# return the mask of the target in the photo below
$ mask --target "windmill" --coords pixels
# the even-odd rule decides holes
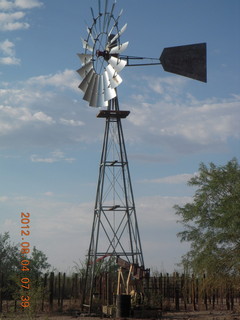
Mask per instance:
[[[162,65],[163,70],[201,81],[206,82],[206,43],[165,48],[159,58],[152,58],[122,55],[128,46],[128,42],[121,43],[121,37],[127,27],[127,23],[121,27],[119,21],[123,11],[116,16],[114,15],[116,0],[109,4],[109,0],[98,0],[98,14],[91,7],[91,13],[93,21],[90,27],[87,27],[87,38],[82,40],[84,52],[78,55],[83,66],[77,71],[82,78],[79,88],[84,92],[83,98],[92,107],[100,108],[97,118],[105,118],[105,127],[102,151],[99,169],[99,173],[91,234],[87,260],[86,280],[84,290],[84,302],[91,309],[93,301],[93,297],[96,293],[95,278],[97,262],[116,258],[119,264],[127,266],[134,265],[134,276],[143,275],[145,268],[131,180],[121,120],[126,118],[131,112],[119,109],[117,87],[123,82],[120,73],[126,67],[133,66]]]

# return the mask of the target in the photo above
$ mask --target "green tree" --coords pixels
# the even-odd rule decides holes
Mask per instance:
[[[3,234],[0,234],[0,272],[3,272],[5,276],[9,276],[10,274],[15,272],[19,269],[20,253],[19,247],[11,242],[10,240],[10,236],[8,232],[7,232]]]
[[[11,242],[9,233],[7,232],[3,234],[0,234],[0,273],[3,273],[3,279],[4,281],[2,291],[5,296],[8,297],[12,296],[13,293],[18,291],[18,285],[16,285],[20,283],[20,278],[24,274],[31,279],[31,283],[37,283],[38,279],[39,279],[43,272],[49,271],[50,265],[47,260],[47,256],[41,251],[33,247],[30,255],[25,257],[20,254],[20,245],[17,245]],[[21,265],[21,261],[25,259],[29,260],[29,271],[23,273],[20,269],[24,267]]]
[[[226,279],[240,276],[240,167],[235,157],[224,166],[220,166],[210,163],[209,167],[202,163],[200,164],[199,173],[188,182],[188,185],[197,188],[192,202],[182,207],[175,205],[176,214],[180,216],[184,231],[180,232],[178,235],[182,241],[190,242],[191,246],[189,251],[183,258],[183,264],[193,272],[200,274],[205,273],[209,276],[215,279]]]
[[[45,272],[49,271],[50,265],[48,262],[48,258],[47,257],[43,252],[39,250],[34,246],[32,250],[31,255],[29,259],[30,263],[30,272],[32,279],[36,279],[40,276]]]

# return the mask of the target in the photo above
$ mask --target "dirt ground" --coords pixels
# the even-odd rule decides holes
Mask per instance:
[[[156,319],[165,320],[240,320],[240,312],[235,312],[211,311],[200,311],[198,312],[171,312],[163,313],[160,317],[156,318],[149,318],[152,320]],[[70,320],[74,319],[85,320],[101,320],[104,318],[92,317],[69,316],[50,316],[46,315],[42,316],[32,317],[27,316],[23,317],[19,315],[5,316],[7,315],[0,315],[0,320],[10,319],[19,320]],[[141,320],[134,318],[128,318],[130,319]]]

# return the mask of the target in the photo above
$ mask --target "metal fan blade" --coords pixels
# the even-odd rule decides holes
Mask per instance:
[[[91,11],[93,20],[95,21],[94,11],[92,7],[90,9]]]
[[[110,51],[111,54],[119,54],[126,50],[129,44],[129,42],[126,42],[124,43],[112,48]]]
[[[104,97],[105,101],[108,101],[116,97],[116,90],[111,88],[110,81],[108,74],[107,70],[106,72],[105,70],[103,76],[104,93]]]
[[[83,65],[87,64],[92,59],[92,55],[88,54],[77,54],[79,57]]]
[[[106,20],[107,12],[108,4],[108,0],[105,0],[105,6],[104,15],[103,28],[103,32],[105,30]]]
[[[83,46],[83,48],[89,50],[91,53],[93,51],[93,47],[89,45],[87,41],[81,38]]]
[[[98,96],[99,85],[100,79],[100,75],[96,75],[94,84],[92,92],[92,97],[91,95],[90,104],[88,104],[92,107],[97,107],[98,105],[97,106]]]
[[[112,67],[113,67],[115,71],[119,73],[120,72],[121,72],[126,65],[127,63],[127,61],[123,60],[120,59],[112,56],[108,61]]]
[[[93,9],[92,8],[91,6],[90,10],[91,8],[92,17],[94,21],[96,20]],[[96,27],[96,24],[94,24],[94,28],[97,35],[98,33],[98,31]]]
[[[118,23],[118,21],[120,18],[123,12],[123,9],[122,9],[119,14],[118,18],[116,19],[114,24],[108,34],[108,37],[111,37],[109,36],[113,33],[112,32]]]
[[[85,77],[93,67],[93,62],[91,61],[89,62],[83,66],[83,67],[76,71],[80,74],[80,75],[82,78],[86,78]]]
[[[99,10],[99,16],[101,17],[102,16],[101,9],[101,2],[102,1],[98,0]],[[99,26],[99,30],[102,30],[101,22],[101,18],[98,19]]]
[[[95,40],[93,36],[92,31],[89,27],[87,27],[87,31],[89,35],[90,36],[93,43],[94,44],[95,44]]]
[[[108,29],[110,24],[111,18],[112,18],[114,9],[116,5],[116,0],[115,1],[112,6],[111,12],[109,16],[109,19],[107,24],[106,31],[106,33]]]
[[[107,107],[109,102],[105,101],[104,92],[104,79],[103,75],[101,75],[99,81],[98,93],[97,102],[97,106],[100,107]]]
[[[108,73],[110,84],[113,89],[120,85],[122,81],[122,79],[113,68],[110,64],[106,67],[107,74]]]
[[[83,97],[83,99],[90,102],[93,92],[93,88],[95,83],[95,79],[97,78],[97,74],[95,72],[89,82],[87,89]]]
[[[79,90],[80,88],[84,93],[87,90],[89,83],[94,73],[94,69],[91,69],[89,73],[87,75],[83,80],[79,86]]]
[[[206,43],[201,43],[199,44],[187,45],[175,47],[165,48],[162,53],[160,58],[160,62],[161,62],[164,70],[172,73],[177,74],[191,78],[197,80],[204,82],[207,82],[206,63]]]
[[[127,22],[118,33],[111,39],[110,44],[114,43],[114,41],[115,41],[123,34],[127,27]]]

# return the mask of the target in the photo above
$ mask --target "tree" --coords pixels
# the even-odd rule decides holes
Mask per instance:
[[[0,234],[0,272],[2,272],[6,275],[10,275],[12,273],[17,271],[19,267],[20,256],[20,252],[18,246],[14,244],[12,244],[10,240],[10,236],[8,232],[7,232],[3,234]]]
[[[46,255],[41,251],[39,250],[34,246],[32,250],[32,251],[31,255],[29,259],[30,263],[30,270],[32,279],[36,279],[43,274],[43,272],[49,271],[50,265],[47,261],[48,259]]]
[[[199,173],[188,182],[188,185],[197,188],[192,202],[182,207],[175,205],[176,214],[181,217],[181,222],[185,230],[178,234],[182,242],[183,240],[191,243],[190,251],[183,257],[183,264],[189,268],[194,272],[200,274],[205,273],[209,276],[216,279],[226,279],[240,276],[240,167],[236,158],[234,158],[225,165],[217,167],[214,163],[210,163],[209,167],[201,163],[199,169]]]
[[[26,276],[30,278],[32,283],[36,282],[43,272],[47,272],[51,266],[47,261],[47,257],[42,251],[38,250],[33,246],[31,254],[29,257],[24,257],[20,254],[20,246],[15,244],[11,242],[9,233],[7,232],[0,235],[0,273],[3,273],[4,283],[4,291],[8,297],[12,295],[14,291],[18,290],[15,284],[19,283],[20,279],[23,275],[21,262],[24,258],[29,261],[29,271],[27,271]]]

